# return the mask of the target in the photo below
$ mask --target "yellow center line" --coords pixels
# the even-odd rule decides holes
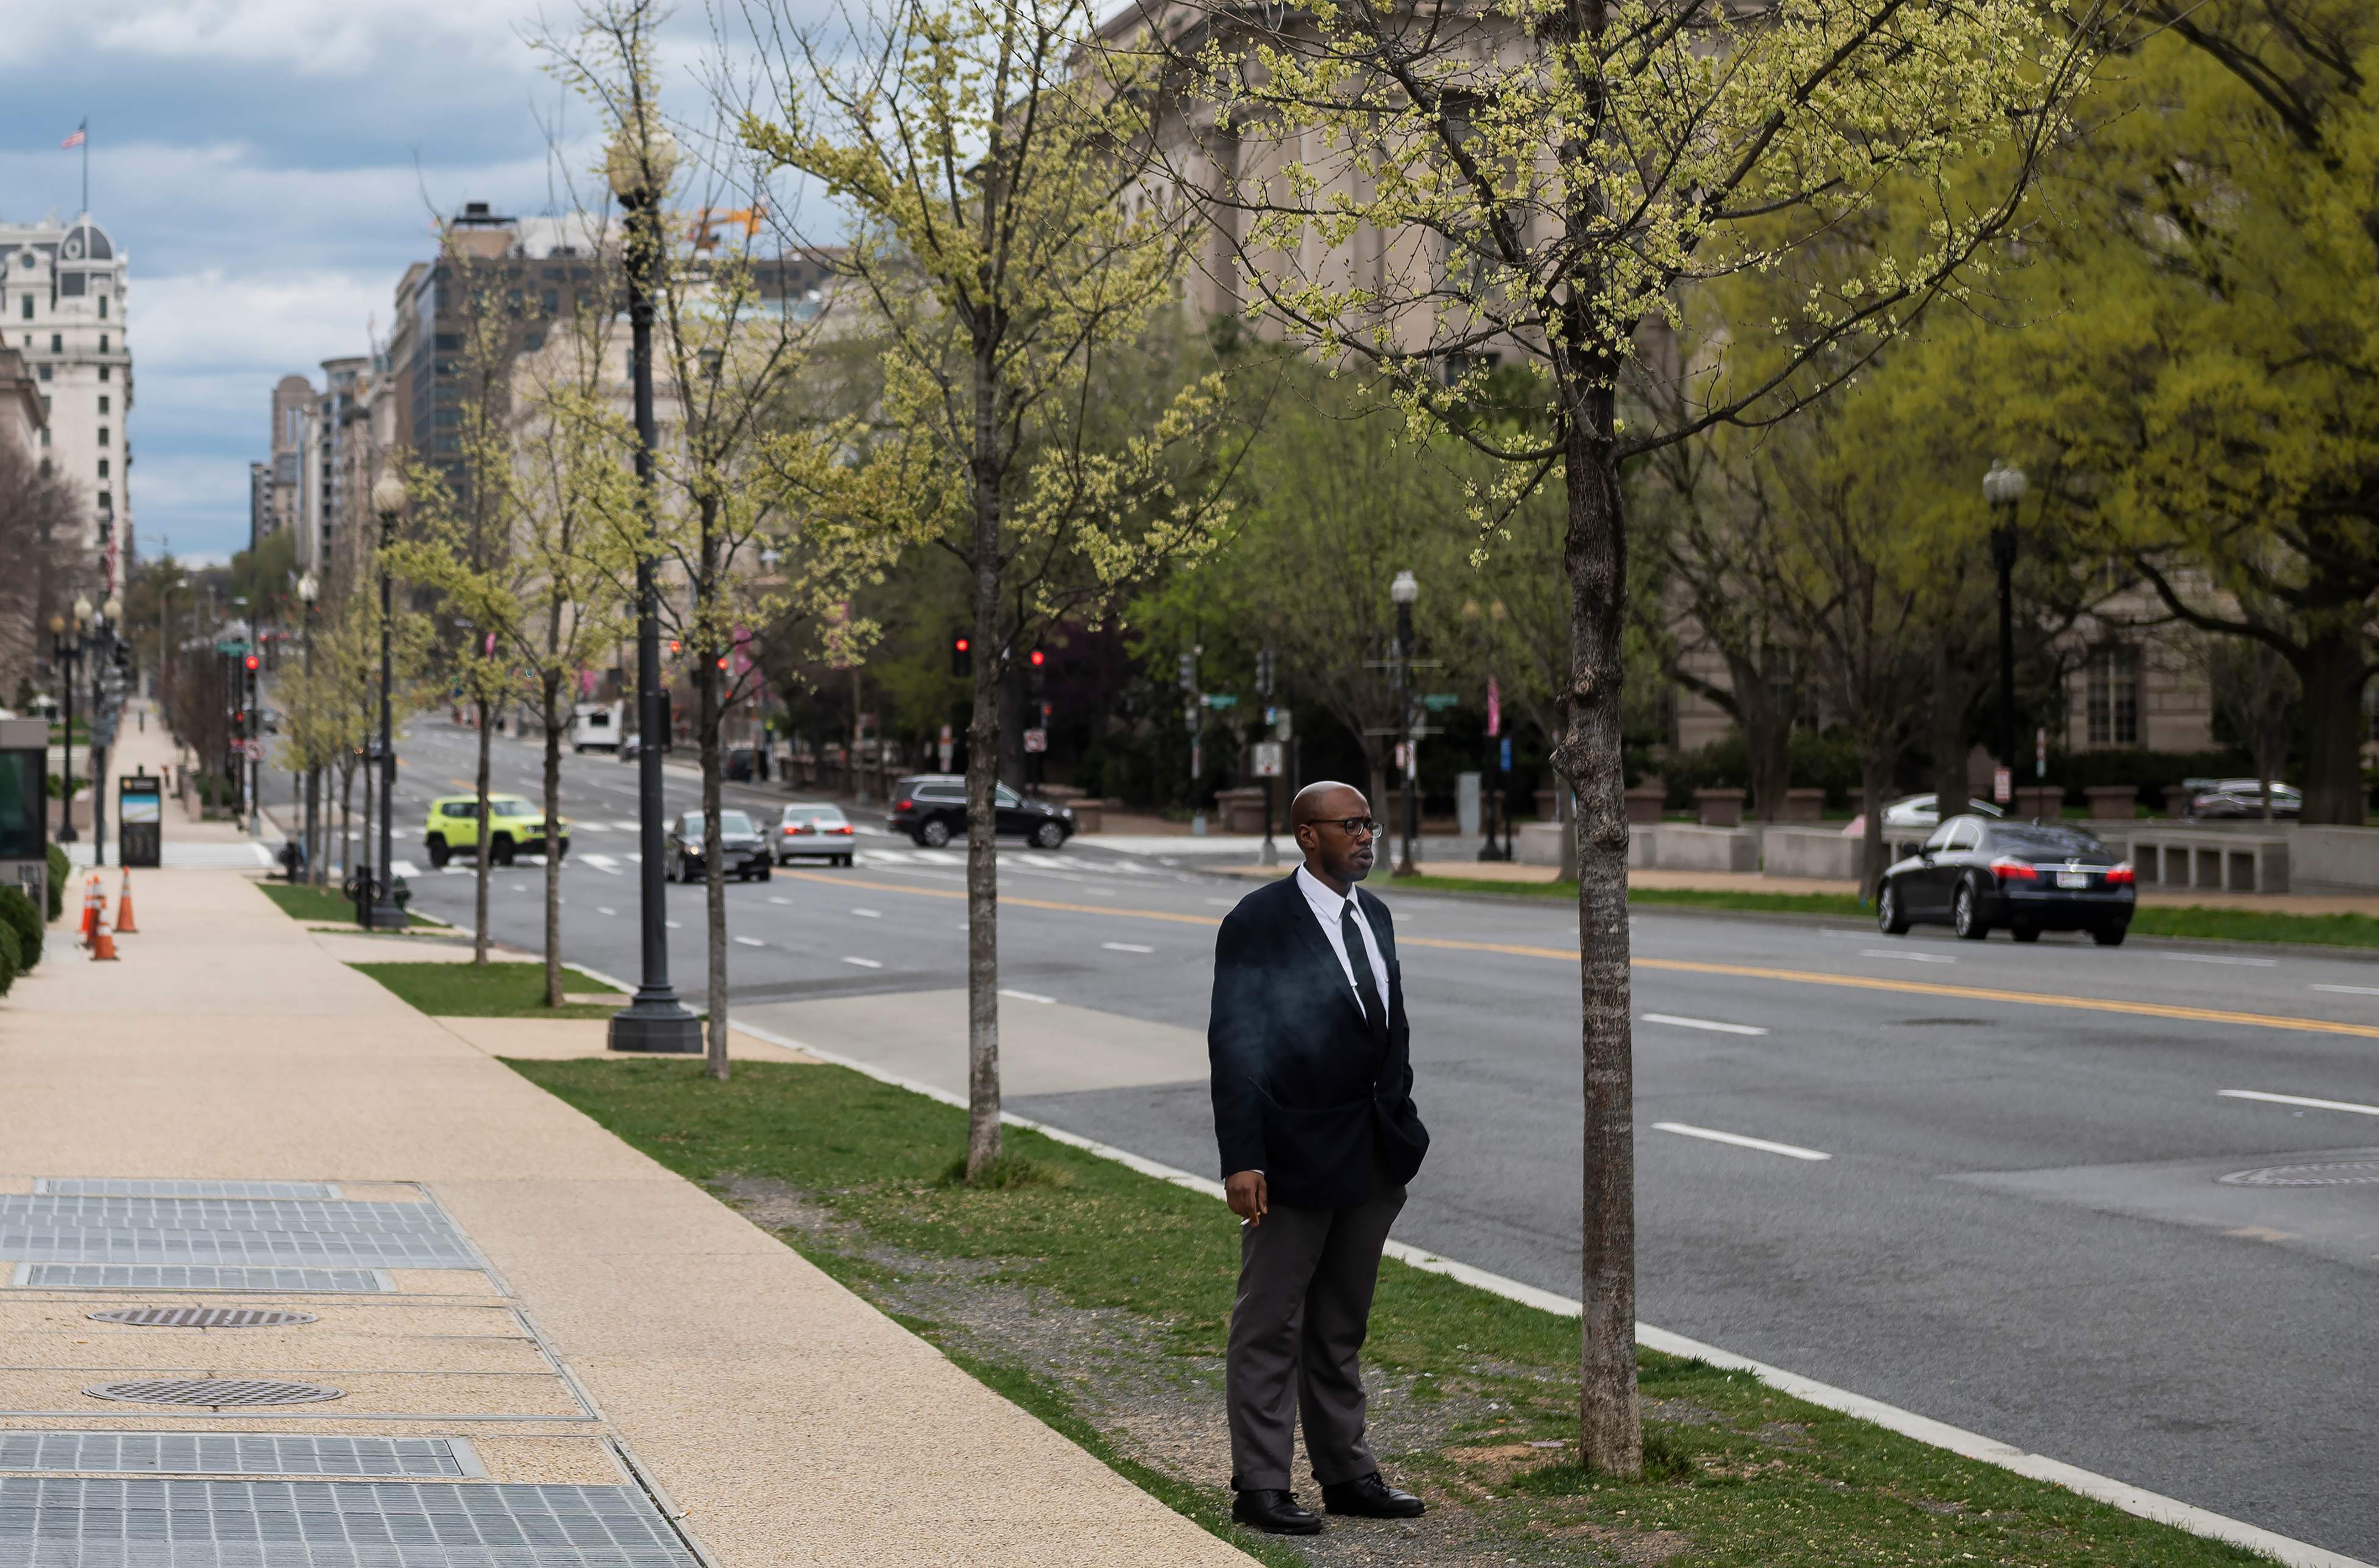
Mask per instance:
[[[2118,1014],[2130,1016],[2379,1039],[2379,1025],[2059,994],[2038,994],[1993,988],[1746,965],[1636,957],[1630,961],[1636,969],[1769,980],[1785,983]],[[1399,938],[1401,946],[1535,958],[1576,964],[1580,955],[1574,949],[1407,935]],[[1001,903],[1048,911],[1134,918],[1212,927],[1221,921],[1207,916],[1037,899],[1002,895]],[[791,875],[841,886],[963,900],[964,891],[924,888],[810,873],[788,873]]]

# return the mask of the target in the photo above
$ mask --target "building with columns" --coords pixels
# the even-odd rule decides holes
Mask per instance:
[[[126,432],[135,393],[128,335],[128,257],[86,212],[66,224],[46,218],[37,223],[0,223],[0,342],[18,351],[30,368],[47,419],[40,452],[50,471],[70,479],[89,501],[84,547],[97,559],[110,590],[122,586],[121,561],[132,553],[134,523],[128,472],[134,456]]]

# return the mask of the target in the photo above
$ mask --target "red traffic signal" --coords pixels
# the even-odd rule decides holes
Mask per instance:
[[[728,667],[728,657],[723,655],[718,657],[716,661],[717,668],[724,671]]]
[[[953,647],[955,652],[965,655],[970,649],[971,644],[968,638],[961,636],[954,640]]]
[[[245,669],[251,672],[255,671],[260,667],[258,655],[251,654],[245,657]]]
[[[1029,658],[1031,665],[1035,668],[1041,668],[1045,663],[1045,655],[1043,649],[1036,647],[1030,651]]]
[[[669,644],[669,652],[673,657],[679,654],[681,650],[681,640],[672,637]]]

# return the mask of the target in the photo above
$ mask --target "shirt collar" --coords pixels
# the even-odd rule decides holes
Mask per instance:
[[[1331,889],[1300,862],[1294,874],[1300,890],[1314,910],[1334,923],[1345,910],[1356,903],[1353,889],[1343,897]]]

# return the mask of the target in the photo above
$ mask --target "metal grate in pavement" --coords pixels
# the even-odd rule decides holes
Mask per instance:
[[[628,1487],[392,1482],[256,1481],[0,1478],[0,1568],[694,1568],[695,1560],[643,1493]]]
[[[295,1326],[319,1321],[317,1314],[278,1309],[177,1306],[162,1306],[109,1309],[86,1314],[91,1320],[135,1326],[215,1329]]]
[[[120,1402],[222,1407],[243,1407],[325,1402],[344,1397],[343,1390],[315,1384],[278,1380],[235,1379],[147,1379],[92,1385],[83,1391],[93,1397]]]
[[[381,1271],[291,1267],[233,1267],[183,1264],[100,1264],[22,1263],[13,1283],[24,1288],[221,1291],[249,1293],[392,1293],[394,1283]]]
[[[165,1263],[444,1268],[477,1267],[467,1245],[436,1208],[428,1204],[313,1200],[0,1195],[0,1257],[41,1262],[95,1263]]]
[[[35,1195],[91,1197],[145,1197],[338,1200],[342,1195],[338,1184],[322,1182],[105,1178],[37,1178],[33,1188]]]
[[[372,1437],[134,1432],[0,1431],[0,1472],[51,1471],[292,1477],[331,1476],[458,1478],[482,1474],[475,1455],[462,1440],[433,1437]]]
[[[2272,1188],[2311,1188],[2379,1184],[2379,1161],[2332,1161],[2260,1168],[2223,1176],[2217,1179],[2223,1185]]]

